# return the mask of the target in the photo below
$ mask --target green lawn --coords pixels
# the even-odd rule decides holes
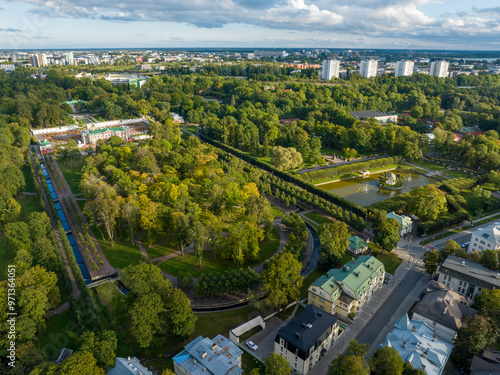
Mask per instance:
[[[276,217],[282,217],[284,213],[283,212],[281,209],[273,205],[271,205],[271,213]]]
[[[198,127],[194,126],[190,125],[192,126],[186,126],[182,128],[192,133],[196,133],[197,129],[197,128]]]
[[[22,191],[29,192],[35,192],[35,188],[33,176],[30,169],[29,165],[25,164],[22,168],[22,170],[24,177],[25,183],[25,187]]]
[[[194,277],[199,277],[204,273],[217,273],[231,270],[237,267],[236,263],[231,259],[222,259],[218,258],[214,261],[212,251],[205,251],[203,255],[202,264],[200,269],[199,262],[192,253],[187,253],[183,256],[177,256],[167,260],[160,264],[159,267],[164,271],[174,276],[178,276],[180,272],[186,273],[188,272]],[[278,230],[274,228],[272,233],[271,240],[260,242],[260,260],[255,262],[245,263],[241,267],[253,267],[259,264],[273,255],[278,248],[280,239]]]
[[[426,161],[421,159],[422,160],[414,160],[410,163],[416,165],[417,165],[430,170],[436,171],[440,171],[446,169],[446,167],[445,166],[430,162]]]
[[[80,335],[79,334],[77,325],[74,321],[72,310],[69,309],[59,314],[51,317],[46,321],[46,330],[40,338],[38,347],[42,347],[50,360],[53,360],[58,351],[63,348],[67,348],[76,350],[78,345]]]
[[[110,243],[107,239],[103,239],[102,235],[99,229],[92,227],[92,230],[104,253],[106,257],[112,266],[118,268],[124,268],[129,265],[138,264],[141,259],[141,252],[137,245],[133,245],[125,239],[117,239],[112,247]]]
[[[16,254],[15,250],[9,245],[7,238],[0,234],[0,264],[2,265],[0,268],[0,281],[7,279],[7,266],[14,263],[14,259]]]
[[[450,177],[455,178],[471,178],[469,177],[471,176],[466,173],[454,170],[451,170],[444,172],[444,174]]]
[[[73,194],[81,194],[80,183],[82,175],[81,170],[84,164],[83,161],[73,162],[73,168],[71,168],[71,163],[68,159],[67,161],[57,160],[58,164]]]
[[[39,199],[37,195],[33,195],[27,196],[23,194],[20,194],[16,197],[16,201],[21,205],[21,211],[17,221],[25,221],[31,212],[41,212],[42,210]]]
[[[250,374],[252,370],[256,368],[259,370],[259,374],[263,375],[265,370],[264,365],[260,362],[254,357],[248,353],[244,351],[242,357],[242,364],[243,374]]]
[[[154,244],[150,247],[144,244],[144,241],[146,234],[144,233],[142,241],[143,244],[146,249],[150,259],[155,259],[170,253],[177,251],[176,247],[172,244],[173,242],[173,236],[169,233],[162,232],[158,235],[157,239]]]
[[[305,214],[306,217],[312,220],[321,225],[321,224],[328,223],[332,223],[332,220],[326,217],[325,216],[315,212],[312,212]]]
[[[383,251],[376,245],[371,242],[369,246],[372,250],[372,255],[374,256],[384,264],[385,271],[393,275],[398,267],[404,261],[396,255],[390,252]]]

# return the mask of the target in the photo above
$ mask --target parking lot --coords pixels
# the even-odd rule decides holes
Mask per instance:
[[[284,321],[277,317],[273,317],[266,322],[266,328],[252,336],[247,340],[250,340],[258,346],[258,349],[255,351],[249,348],[246,344],[246,339],[239,344],[244,347],[244,349],[260,359],[265,359],[273,352],[274,348],[274,340],[279,329],[284,325]]]

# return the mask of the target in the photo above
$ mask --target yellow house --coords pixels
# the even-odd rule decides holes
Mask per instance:
[[[376,290],[381,287],[385,276],[384,264],[374,257],[364,255],[355,260],[347,263],[340,269],[332,269],[312,283],[308,290],[308,304],[312,304],[330,313],[336,313],[346,317],[351,313],[356,313],[360,311],[363,305],[369,301]]]

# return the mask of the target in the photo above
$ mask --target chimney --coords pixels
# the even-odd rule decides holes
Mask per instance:
[[[426,349],[423,354],[425,359],[426,357],[427,359],[428,352]]]
[[[435,333],[433,336],[433,341],[436,342],[437,342],[437,336]]]
[[[412,332],[416,332],[417,330],[416,326],[412,326]]]
[[[407,344],[407,343],[405,340],[403,343],[403,348],[406,348]]]
[[[217,348],[217,344],[215,343],[214,342],[211,346],[211,349],[214,350]]]
[[[128,361],[131,361],[131,357],[129,356],[127,357]]]
[[[464,266],[466,266],[466,262],[464,261],[462,261],[462,266],[466,267]]]
[[[203,351],[203,352],[201,356],[202,360],[203,359],[207,357],[207,352]]]
[[[427,367],[423,364],[422,363],[421,370],[425,372],[425,369]]]

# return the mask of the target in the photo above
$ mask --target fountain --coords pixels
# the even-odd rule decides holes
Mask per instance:
[[[379,177],[378,186],[383,189],[392,190],[399,190],[403,189],[403,183],[400,181],[402,180],[401,176],[397,177],[394,173],[390,172],[392,173],[385,173],[383,174]]]

